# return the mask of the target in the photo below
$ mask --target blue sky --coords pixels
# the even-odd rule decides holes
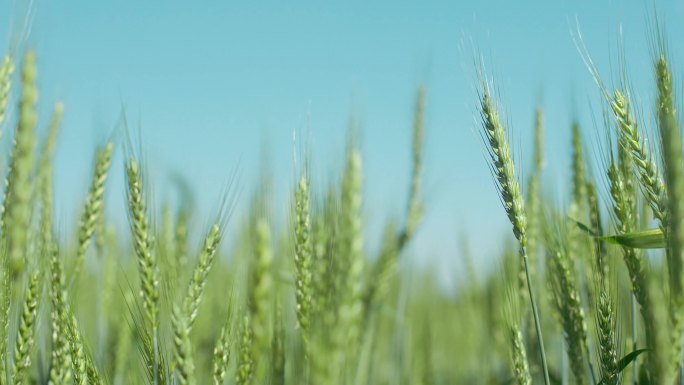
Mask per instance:
[[[246,205],[265,152],[274,175],[275,192],[281,213],[293,181],[293,132],[308,128],[313,150],[312,160],[314,176],[325,181],[342,166],[346,131],[352,114],[361,121],[361,146],[363,151],[369,248],[374,248],[378,228],[388,216],[400,217],[404,210],[409,172],[410,130],[416,85],[424,81],[428,90],[425,187],[426,217],[411,251],[416,260],[431,261],[448,276],[460,271],[459,238],[465,233],[481,268],[493,260],[509,230],[485,161],[477,132],[475,58],[480,51],[501,95],[501,103],[522,171],[529,167],[534,106],[540,102],[546,113],[546,164],[544,190],[560,202],[567,193],[569,126],[574,116],[582,123],[589,153],[596,149],[592,117],[600,114],[597,91],[571,38],[578,23],[595,62],[609,80],[616,70],[621,25],[631,80],[643,101],[646,122],[650,122],[651,55],[649,47],[655,7],[665,25],[677,76],[684,48],[674,36],[683,36],[684,1],[352,1],[338,2],[296,1],[63,1],[35,0],[33,26],[26,45],[38,51],[43,129],[52,103],[59,100],[67,105],[55,164],[57,213],[68,226],[87,189],[94,147],[106,140],[124,106],[131,126],[140,130],[156,201],[173,197],[169,176],[179,172],[196,186],[195,194],[199,204],[197,224],[205,223],[231,171],[240,163],[244,193],[240,205]],[[0,0],[0,35],[5,46],[17,33],[26,1]],[[123,217],[122,152],[118,153],[110,186],[110,217]]]

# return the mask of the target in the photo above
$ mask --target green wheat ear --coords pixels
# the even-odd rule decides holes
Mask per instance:
[[[78,324],[74,314],[68,314],[68,319],[64,321],[67,326],[67,331],[70,342],[71,350],[70,348],[73,375],[75,384],[80,385],[87,385],[88,383],[86,356],[82,340],[78,331]]]
[[[618,368],[619,344],[618,325],[616,305],[606,281],[599,283],[600,287],[596,307],[596,313],[595,318],[597,333],[599,360],[601,377],[605,385],[615,385],[619,383],[620,375]]]
[[[14,361],[13,383],[18,385],[24,383],[27,372],[31,365],[31,360],[30,356],[35,340],[37,312],[39,302],[40,290],[40,276],[39,272],[34,272],[31,277],[28,284],[27,292],[20,319],[15,346]]]
[[[174,306],[172,314],[172,322],[175,366],[178,380],[181,385],[190,385],[195,383],[194,374],[194,365],[192,349],[189,333],[190,329],[189,321],[187,316],[179,306]]]
[[[197,262],[192,278],[188,286],[182,307],[183,315],[185,319],[184,321],[190,330],[196,318],[208,277],[211,270],[216,252],[221,239],[221,232],[218,224],[214,224],[209,231],[204,241],[203,247],[199,255]]]
[[[585,384],[585,359],[588,352],[586,324],[577,281],[575,263],[569,256],[564,240],[553,240],[550,244],[547,254],[547,260],[549,264],[550,279],[555,307],[562,327],[571,368],[576,384]]]
[[[232,314],[229,309],[228,315],[219,335],[219,339],[216,341],[213,356],[213,380],[214,385],[223,385],[230,360],[231,352],[232,322]]]
[[[255,232],[255,256],[250,270],[249,298],[248,303],[250,316],[249,320],[253,341],[252,350],[252,356],[254,360],[254,376],[257,381],[262,381],[267,369],[266,362],[270,346],[270,338],[271,324],[270,317],[273,295],[273,279],[272,275],[273,253],[271,242],[271,234],[268,222],[262,218],[257,220]]]
[[[68,327],[66,322],[68,315],[68,305],[64,272],[63,263],[58,251],[57,247],[53,245],[51,250],[50,269],[50,282],[49,293],[51,300],[51,306],[52,346],[51,367],[49,375],[49,384],[68,384],[72,376],[71,365],[71,357],[70,353],[71,345],[68,335]]]
[[[308,355],[308,338],[312,300],[312,257],[313,251],[312,246],[310,216],[310,197],[308,181],[306,175],[302,175],[295,191],[295,249],[294,258],[296,274],[295,291],[297,321],[301,332],[306,354]]]
[[[13,146],[11,151],[9,169],[7,177],[5,194],[2,206],[2,231],[7,243],[7,250],[9,257],[11,274],[15,279],[23,269],[26,263],[26,256],[28,237],[28,231],[31,217],[32,175],[34,163],[35,129],[37,122],[36,104],[38,99],[38,90],[36,84],[37,71],[36,66],[36,55],[32,50],[25,54],[22,70],[21,93],[19,104],[19,119],[15,133]]]
[[[107,173],[110,166],[114,145],[110,142],[103,147],[97,150],[96,155],[95,168],[91,184],[82,213],[78,234],[78,243],[74,269],[72,276],[74,280],[79,274],[85,260],[85,256],[99,218],[103,215],[105,183],[107,178]]]
[[[512,359],[515,377],[518,385],[531,385],[532,383],[529,367],[527,360],[525,348],[522,337],[522,333],[517,325],[515,325],[510,328],[509,332],[512,348]]]
[[[255,365],[252,345],[254,344],[253,340],[254,336],[249,315],[245,315],[240,322],[238,362],[237,366],[235,383],[238,385],[247,385],[251,384],[254,376]]]
[[[144,318],[144,331],[149,338],[143,342],[145,359],[148,371],[155,385],[163,375],[163,371],[159,370],[160,359],[158,334],[159,326],[159,271],[156,256],[153,251],[152,242],[152,235],[147,216],[147,212],[143,190],[143,181],[139,167],[136,161],[131,159],[127,165],[126,172],[128,188],[127,192],[128,204],[128,209],[138,266],[138,272],[140,276],[140,294],[142,298]]]
[[[14,69],[14,64],[10,55],[5,55],[0,64],[0,128],[5,120],[7,107],[8,106],[11,92],[12,82],[12,76]]]
[[[535,323],[535,328],[539,344],[539,351],[546,385],[550,383],[542,333],[541,322],[531,281],[530,272],[526,248],[527,244],[526,234],[527,222],[523,198],[514,172],[515,168],[504,129],[499,119],[499,115],[490,96],[488,84],[483,83],[480,104],[480,113],[484,130],[484,134],[492,169],[505,211],[512,225],[513,232],[520,245],[520,254],[523,261],[529,297]]]
[[[643,187],[644,195],[653,212],[654,216],[658,221],[661,228],[664,228],[667,222],[667,207],[665,187],[659,168],[652,155],[646,139],[642,137],[632,112],[631,105],[628,97],[620,91],[616,90],[611,104],[611,108],[618,124],[619,132],[622,142],[628,147],[638,174],[641,185]]]
[[[682,139],[675,106],[672,76],[666,57],[662,53],[658,58],[655,65],[657,86],[657,103],[658,123],[660,135],[668,206],[668,226],[666,226],[666,235],[670,297],[670,315],[672,322],[671,344],[673,350],[671,354],[672,361],[671,367],[680,367],[682,352],[682,337],[684,333],[684,167],[682,153]]]

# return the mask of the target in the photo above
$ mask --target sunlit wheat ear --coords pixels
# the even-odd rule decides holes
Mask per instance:
[[[84,262],[86,253],[95,229],[99,217],[103,215],[105,185],[113,151],[113,144],[110,142],[96,152],[96,156],[95,167],[89,191],[87,195],[80,221],[78,236],[78,242],[74,270],[72,275],[75,279],[79,274]]]
[[[248,385],[252,383],[254,372],[254,358],[252,354],[253,349],[254,337],[250,319],[248,315],[245,315],[240,322],[240,327],[238,339],[239,345],[238,358],[235,381],[236,385]]]
[[[362,160],[360,152],[355,149],[350,149],[348,154],[347,163],[342,180],[340,207],[340,240],[339,249],[340,255],[335,257],[341,260],[338,264],[340,277],[339,294],[343,296],[341,303],[345,309],[340,310],[342,319],[348,317],[351,322],[360,310],[361,275],[364,267],[362,225],[361,211],[362,207]],[[349,334],[354,332],[348,329]]]
[[[143,301],[146,317],[152,328],[156,328],[158,322],[157,318],[158,310],[159,291],[158,270],[155,257],[152,248],[152,237],[149,226],[143,191],[142,180],[137,162],[131,159],[127,167],[128,199],[129,212],[134,241],[135,250],[137,255],[138,265],[141,282],[141,294]]]
[[[36,84],[37,71],[36,64],[36,54],[30,50],[24,57],[21,80],[21,94],[19,102],[19,118],[13,140],[13,146],[11,152],[4,199],[2,205],[2,234],[7,243],[7,252],[9,256],[11,274],[14,278],[22,271],[26,263],[26,257],[29,223],[30,225],[32,186],[31,179],[34,165],[35,129],[37,122],[36,104],[38,99],[38,90]]]
[[[601,377],[606,385],[614,385],[618,384],[621,376],[618,372],[619,346],[619,340],[618,323],[616,305],[613,299],[608,285],[605,282],[600,289],[596,306],[595,318],[597,334],[597,347],[599,359]]]
[[[563,330],[563,334],[566,342],[566,348],[572,371],[577,384],[585,384],[585,360],[587,348],[587,335],[584,314],[580,301],[580,296],[576,280],[574,264],[561,245],[556,245],[556,249],[549,249],[547,257],[549,264],[551,287],[553,291],[554,304]]]
[[[622,139],[620,143],[624,143],[628,146],[633,162],[636,167],[638,176],[647,201],[653,212],[654,216],[659,221],[659,225],[662,230],[667,222],[667,203],[665,187],[658,166],[653,157],[647,142],[642,136],[632,112],[630,102],[628,98],[621,91],[617,90],[614,95],[611,108],[618,124],[619,132]]]
[[[295,292],[297,321],[305,347],[305,352],[308,348],[308,337],[312,300],[312,267],[313,255],[310,216],[310,199],[309,184],[306,175],[302,175],[295,190],[295,251],[294,255],[295,273]]]
[[[504,129],[499,119],[499,115],[490,96],[488,85],[484,83],[481,90],[480,113],[484,130],[484,137],[491,162],[490,166],[496,182],[504,208],[513,228],[513,232],[520,245],[520,253],[523,260],[528,292],[535,323],[535,328],[539,344],[539,351],[546,385],[550,385],[540,319],[529,272],[529,267],[526,249],[526,235],[527,221],[524,208],[523,198],[514,172],[515,168]]]
[[[192,348],[189,333],[190,327],[187,317],[179,306],[174,306],[171,318],[172,322],[174,353],[174,359],[177,376],[179,383],[183,385],[190,385],[195,383],[194,376],[194,363],[192,355]]]
[[[40,291],[39,280],[40,276],[39,272],[34,272],[30,278],[22,311],[16,339],[14,357],[14,363],[13,384],[24,384],[27,372],[31,366],[31,360],[30,355],[35,342],[36,322]]]
[[[270,317],[273,295],[273,279],[272,275],[273,253],[271,241],[271,231],[268,223],[264,218],[257,220],[255,232],[254,259],[250,271],[249,298],[248,302],[250,315],[249,320],[253,340],[252,355],[254,362],[254,373],[256,381],[262,381],[266,371],[266,358],[269,351],[271,324]]]
[[[627,269],[635,299],[638,304],[644,322],[647,345],[652,349],[650,362],[654,363],[650,369],[650,374],[656,378],[661,378],[663,374],[661,369],[667,355],[663,351],[666,347],[658,334],[658,324],[647,275],[646,264],[640,251],[629,247],[622,247],[623,259]],[[617,232],[628,233],[634,230],[634,221],[632,209],[624,193],[622,174],[613,161],[609,166],[607,174],[612,202],[612,211],[616,220]]]
[[[186,320],[182,321],[187,325],[188,329],[188,335],[196,318],[199,307],[207,281],[209,273],[213,265],[215,255],[221,239],[221,231],[218,224],[214,224],[210,229],[206,237],[190,282],[183,302],[183,316]]]
[[[617,385],[621,380],[622,376],[618,361],[620,357],[622,348],[618,307],[619,303],[614,286],[617,282],[614,265],[603,256],[603,258],[597,258],[594,266],[592,275],[594,296],[596,299],[594,305],[594,318],[596,337],[596,350],[598,358],[600,378],[607,385]],[[611,167],[612,173],[617,173],[614,163]]]
[[[50,282],[49,293],[51,301],[51,321],[52,343],[51,368],[49,374],[49,384],[68,384],[72,376],[71,365],[71,356],[70,352],[71,346],[68,336],[68,326],[66,322],[69,316],[66,289],[66,285],[63,264],[56,246],[52,246],[50,264]]]
[[[137,259],[138,271],[140,278],[140,294],[142,298],[145,323],[141,325],[144,329],[144,333],[149,336],[149,340],[143,342],[145,358],[148,365],[148,371],[155,383],[162,374],[159,369],[160,362],[158,340],[159,318],[159,273],[156,256],[153,252],[152,235],[148,220],[143,189],[143,179],[138,165],[135,160],[130,160],[126,166],[128,209],[130,225],[134,243],[134,247]]]
[[[489,93],[486,88],[481,98],[480,112],[489,154],[491,161],[492,171],[495,177],[504,208],[513,227],[513,232],[521,247],[526,247],[526,235],[527,221],[524,208],[524,203],[518,182],[515,177],[515,167],[510,150],[505,131],[499,119],[499,115],[494,106]]]
[[[67,330],[70,347],[70,353],[72,365],[72,371],[74,379],[74,383],[80,385],[94,385],[103,384],[102,379],[96,367],[91,354],[87,351],[86,347],[79,324],[74,314],[68,313],[67,319],[63,320],[64,327]]]
[[[215,344],[212,363],[213,363],[213,385],[223,385],[230,360],[231,354],[231,338],[233,334],[232,331],[232,317],[229,310],[229,314],[222,328],[218,339]]]
[[[526,355],[525,347],[523,343],[522,334],[518,326],[516,325],[510,327],[509,334],[512,352],[512,358],[515,378],[518,385],[531,385],[532,382]]]
[[[12,76],[14,69],[14,64],[10,55],[5,55],[0,64],[0,129],[5,120],[7,107],[9,103],[12,85]],[[2,133],[0,130],[0,136]]]
[[[662,53],[655,63],[657,90],[657,111],[663,161],[668,208],[668,222],[666,238],[668,250],[668,263],[670,298],[670,310],[672,321],[672,367],[680,366],[682,351],[682,336],[684,332],[684,167],[682,156],[682,139],[674,101],[672,75],[666,57]]]
[[[78,331],[78,325],[74,314],[69,314],[67,320],[63,321],[68,325],[68,337],[70,341],[70,350],[74,383],[78,385],[87,385],[88,383],[86,357],[83,344]]]
[[[92,355],[86,355],[86,371],[88,379],[90,385],[105,385],[103,377],[98,371],[94,361]]]

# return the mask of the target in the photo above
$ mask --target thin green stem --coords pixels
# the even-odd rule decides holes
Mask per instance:
[[[530,301],[534,319],[536,332],[539,343],[539,354],[540,354],[543,371],[545,384],[550,385],[550,381],[543,339],[540,319],[537,305],[533,289],[529,272],[527,254],[526,250],[523,246],[520,251],[522,255]]]

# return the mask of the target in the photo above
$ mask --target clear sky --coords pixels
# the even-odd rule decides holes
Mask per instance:
[[[34,0],[35,17],[26,45],[38,50],[42,130],[47,123],[51,104],[60,99],[67,107],[56,157],[56,206],[62,222],[70,225],[87,189],[94,148],[108,137],[124,106],[131,126],[139,127],[157,202],[172,197],[171,176],[177,172],[192,183],[199,207],[197,224],[204,224],[231,171],[239,162],[244,192],[240,205],[245,206],[258,175],[260,160],[266,153],[275,178],[275,194],[282,211],[293,182],[293,132],[309,127],[313,151],[313,173],[319,180],[341,168],[345,134],[352,114],[359,118],[365,166],[365,214],[368,219],[369,249],[373,250],[378,228],[388,216],[401,217],[405,205],[409,173],[411,123],[416,85],[425,81],[428,92],[425,188],[426,218],[411,249],[415,258],[434,262],[448,276],[460,270],[459,239],[466,235],[481,268],[493,259],[510,232],[486,164],[478,134],[475,62],[477,51],[483,55],[489,73],[494,76],[521,170],[527,169],[531,158],[531,134],[534,106],[540,102],[546,112],[546,169],[544,191],[560,201],[567,193],[569,126],[574,116],[582,123],[589,153],[596,149],[592,117],[600,117],[597,91],[571,38],[579,24],[588,48],[608,80],[618,67],[619,29],[621,25],[629,73],[647,112],[650,105],[652,25],[655,8],[665,25],[676,74],[681,78],[682,44],[684,1],[398,1],[173,1],[65,1]],[[0,36],[5,47],[18,34],[26,0],[0,0]],[[121,151],[110,183],[110,216],[124,218]],[[8,148],[8,135],[3,135],[3,148]]]

